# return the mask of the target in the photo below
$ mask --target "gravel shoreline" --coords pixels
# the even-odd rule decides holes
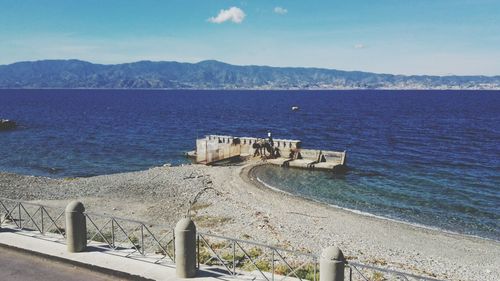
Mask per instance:
[[[236,238],[255,241],[290,249],[319,254],[322,248],[332,244],[338,246],[350,260],[446,280],[500,280],[500,242],[491,240],[444,232],[371,216],[367,216],[270,189],[257,181],[251,170],[257,163],[247,164],[220,167],[197,165],[190,165],[171,167],[158,167],[143,171],[82,178],[55,179],[6,173],[0,173],[0,197],[25,200],[63,207],[71,200],[81,200],[85,205],[87,210],[122,217],[174,226],[177,221],[185,215],[195,195],[205,187],[212,186],[217,192],[209,190],[203,193],[193,208],[194,219],[200,230]]]

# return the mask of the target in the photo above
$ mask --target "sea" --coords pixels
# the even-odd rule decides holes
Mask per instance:
[[[322,91],[143,90],[0,90],[0,118],[16,120],[19,129],[0,132],[0,171],[57,178],[90,176],[141,170],[165,164],[179,165],[190,163],[184,153],[195,148],[195,139],[208,134],[265,137],[270,130],[274,138],[299,139],[306,148],[347,151],[348,171],[341,174],[274,167],[258,168],[255,172],[259,181],[283,191],[357,212],[443,230],[500,241],[500,91],[415,91],[383,90]],[[292,111],[291,106],[299,106],[300,110]]]

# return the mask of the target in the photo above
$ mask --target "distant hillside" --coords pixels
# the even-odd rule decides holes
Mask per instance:
[[[113,65],[92,64],[88,62],[76,60],[44,60],[32,62],[21,62],[0,66],[0,88],[162,88],[185,89],[500,89],[500,76],[489,77],[485,76],[411,76],[382,74],[354,71],[344,71],[329,69],[256,66],[237,66],[215,61],[203,61],[198,63],[160,62],[142,61],[138,62]]]

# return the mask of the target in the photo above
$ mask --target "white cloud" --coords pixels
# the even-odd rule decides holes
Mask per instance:
[[[363,44],[357,43],[359,44],[355,44],[353,47],[356,49],[363,49],[367,47]]]
[[[280,6],[274,8],[274,13],[282,15],[286,14],[288,11],[288,10],[282,7],[278,7]]]
[[[214,23],[222,23],[227,21],[231,21],[235,23],[241,23],[244,19],[246,15],[243,10],[237,7],[232,7],[226,10],[220,10],[219,14],[215,17],[212,17],[208,19],[209,22]]]

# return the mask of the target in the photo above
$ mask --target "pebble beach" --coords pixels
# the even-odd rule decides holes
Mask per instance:
[[[0,197],[29,201],[63,207],[71,200],[81,200],[88,211],[110,214],[121,217],[175,226],[176,222],[186,214],[195,195],[208,186],[214,188],[203,193],[193,207],[192,214],[198,228],[202,231],[241,239],[250,240],[297,251],[319,254],[324,247],[334,245],[341,248],[348,260],[445,280],[498,280],[500,273],[500,245],[498,241],[456,234],[362,214],[316,202],[268,188],[256,179],[251,169],[262,163],[253,162],[234,166],[213,166],[191,165],[157,167],[142,171],[81,178],[67,178],[59,179],[4,173],[0,173]]]

